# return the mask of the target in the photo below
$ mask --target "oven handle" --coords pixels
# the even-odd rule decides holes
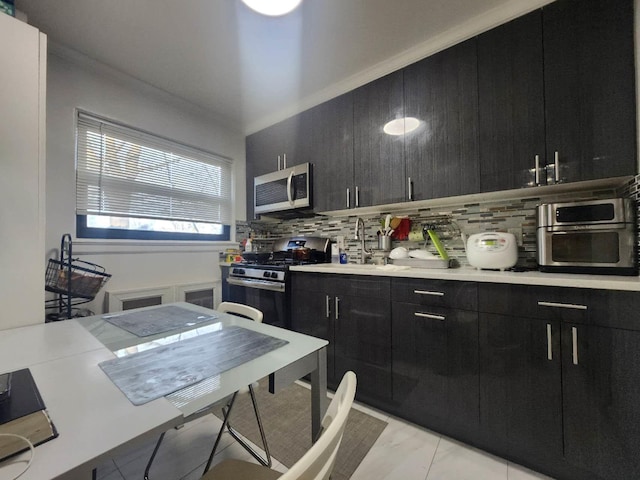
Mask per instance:
[[[279,292],[285,292],[285,283],[268,282],[260,281],[255,281],[247,279],[240,279],[232,277],[228,277],[227,282],[231,285],[233,285],[250,288],[260,289]]]

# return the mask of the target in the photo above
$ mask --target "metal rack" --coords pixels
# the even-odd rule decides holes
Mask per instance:
[[[92,301],[98,292],[111,276],[102,266],[92,263],[73,258],[71,234],[64,234],[61,240],[59,260],[49,258],[45,278],[45,290],[57,294],[57,298],[46,300],[45,309],[57,309],[57,314],[46,315],[48,319],[57,320],[72,318],[72,307]]]

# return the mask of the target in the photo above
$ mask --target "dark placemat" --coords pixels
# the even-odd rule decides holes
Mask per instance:
[[[169,394],[205,379],[219,374],[263,355],[288,343],[289,342],[237,326],[224,326],[218,331],[180,341],[123,357],[106,361],[99,364],[102,369],[134,405],[140,405]]]
[[[157,308],[141,311],[122,312],[101,316],[104,320],[139,337],[143,337],[157,334],[185,327],[193,326],[217,318],[216,314],[205,314],[176,306],[162,306]]]

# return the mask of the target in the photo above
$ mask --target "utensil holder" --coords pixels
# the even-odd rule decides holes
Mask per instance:
[[[378,246],[379,250],[388,251],[392,250],[391,249],[391,237],[386,235],[382,235],[378,237]]]

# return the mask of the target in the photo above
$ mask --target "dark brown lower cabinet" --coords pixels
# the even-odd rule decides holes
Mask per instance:
[[[292,330],[328,340],[328,385],[334,389],[346,371],[353,370],[358,378],[357,398],[378,407],[387,407],[391,398],[391,329],[390,278],[383,277],[306,273],[292,272]]]
[[[556,478],[566,480],[621,480],[640,479],[640,321],[640,292],[428,280],[294,272],[293,281],[293,329],[329,340],[329,384],[334,387],[345,370],[354,370],[358,376],[358,399],[415,423],[479,447]]]
[[[567,462],[595,473],[600,478],[610,480],[640,479],[640,331],[636,331],[588,325],[564,324],[562,332],[563,363],[562,370],[565,457]]]
[[[563,448],[562,425],[561,360],[560,323],[556,320],[545,320],[523,317],[481,313],[479,323],[480,363],[480,420],[483,439],[497,450],[527,461],[561,461]]]
[[[399,302],[392,302],[393,408],[398,415],[421,425],[465,439],[474,439],[478,429],[478,343],[477,312]]]

